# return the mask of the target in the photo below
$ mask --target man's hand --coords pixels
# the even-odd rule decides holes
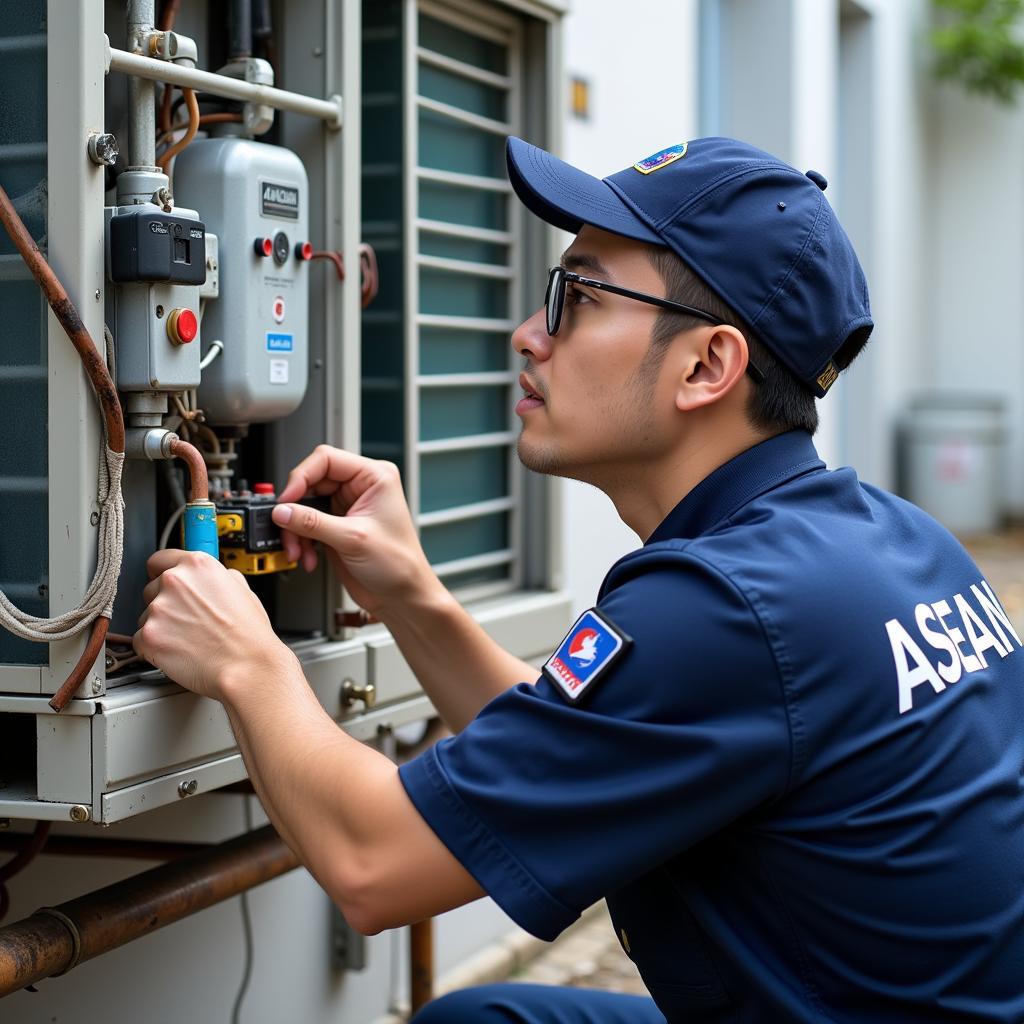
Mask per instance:
[[[142,593],[146,604],[133,640],[135,651],[178,683],[203,696],[223,699],[225,683],[272,666],[294,664],[294,656],[275,634],[261,603],[250,589],[243,575],[227,568],[206,553],[164,549],[151,556],[146,566],[151,580]]]
[[[290,559],[300,560],[308,572],[316,568],[317,556],[313,541],[321,541],[332,565],[350,595],[368,612],[384,619],[388,604],[402,604],[439,585],[420,546],[403,492],[397,467],[390,463],[370,459],[322,444],[292,471],[272,517],[283,530],[283,545]],[[331,497],[332,516],[294,502],[309,494]]]

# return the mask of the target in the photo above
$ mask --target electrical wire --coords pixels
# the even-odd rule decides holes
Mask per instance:
[[[232,1009],[231,1024],[240,1024],[241,1007],[251,982],[254,956],[254,942],[251,909],[249,903],[249,893],[246,889],[239,896],[243,929],[244,951],[243,973]],[[249,796],[243,796],[245,829],[247,833],[253,830],[253,815]]]
[[[217,357],[224,348],[223,342],[219,339],[215,339],[210,343],[210,347],[205,356],[202,357],[199,367],[201,371],[206,369]]]
[[[160,535],[158,546],[158,550],[163,550],[167,548],[170,541],[170,538],[176,524],[184,513],[186,506],[181,504],[172,514],[167,521]]]
[[[157,164],[163,172],[167,174],[167,169],[172,159],[188,146],[194,138],[199,128],[200,116],[199,109],[194,90],[189,88],[182,88],[182,93],[185,98],[189,113],[189,120],[186,132],[182,138],[165,150],[157,160]]]

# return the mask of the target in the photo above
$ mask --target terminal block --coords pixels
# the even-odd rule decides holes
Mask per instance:
[[[262,575],[294,569],[297,563],[289,560],[282,546],[280,528],[272,521],[272,511],[276,504],[276,498],[271,484],[256,484],[253,493],[220,498],[217,502],[217,513],[221,560],[227,567],[236,569],[245,575]]]

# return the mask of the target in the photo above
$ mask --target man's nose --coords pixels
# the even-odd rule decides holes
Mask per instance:
[[[541,362],[550,357],[553,339],[547,334],[545,309],[541,307],[538,311],[526,320],[513,332],[511,340],[512,346],[519,355],[536,362]]]

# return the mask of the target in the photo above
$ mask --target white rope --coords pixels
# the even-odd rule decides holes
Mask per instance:
[[[32,616],[20,610],[0,590],[0,625],[23,639],[40,642],[49,642],[66,639],[77,634],[101,615],[109,618],[112,612],[122,560],[124,536],[124,504],[121,491],[121,478],[125,454],[113,452],[105,443],[100,454],[98,473],[99,532],[97,566],[93,579],[81,603],[77,608],[52,618]]]

